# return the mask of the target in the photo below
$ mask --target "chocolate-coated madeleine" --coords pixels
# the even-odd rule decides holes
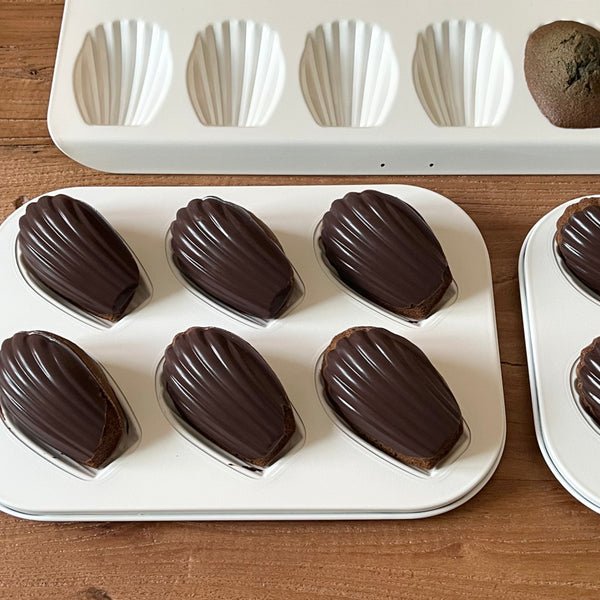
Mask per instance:
[[[463,426],[460,408],[446,382],[421,350],[408,340],[385,329],[373,327],[357,327],[345,331],[334,338],[324,354],[321,373],[326,400],[338,416],[361,438],[405,464],[424,469],[431,469],[448,454],[462,434]]]
[[[444,253],[434,233],[418,212],[408,204],[393,196],[372,190],[359,193],[349,193],[334,202],[323,219],[320,241],[327,259],[342,281],[355,291],[377,304],[400,315],[417,320],[427,318],[433,311],[452,281],[452,276]]]
[[[63,194],[53,196],[45,196],[27,206],[25,214],[20,218],[18,241],[24,265],[30,275],[58,295],[84,311],[113,322],[118,320],[126,310],[134,295],[140,281],[140,276],[136,261],[127,246],[107,221],[94,209],[85,203]]]
[[[556,21],[537,28],[529,37],[525,48],[524,71],[529,90],[540,111],[555,126],[566,128],[587,128],[600,127],[600,31],[583,23],[572,21]]]
[[[558,251],[570,272],[593,291],[600,294],[600,198],[590,197],[568,206],[557,222],[556,240]]]
[[[31,440],[51,448],[83,465],[98,468],[106,464],[115,450],[127,427],[125,416],[113,389],[99,365],[77,345],[54,334],[42,331],[18,332],[3,342],[0,351],[0,407],[10,423]]]
[[[600,427],[600,338],[595,338],[591,344],[582,350],[576,370],[576,387],[582,407],[593,419]]]
[[[261,467],[267,466],[276,461],[293,434],[296,426],[292,408],[282,384],[261,355],[247,342],[230,332],[214,327],[195,327],[177,335],[165,353],[162,378],[166,390],[179,415],[200,434],[230,454],[249,464]]]
[[[294,274],[292,266],[277,239],[270,229],[246,209],[215,197],[207,197],[203,199],[195,199],[177,212],[176,220],[171,225],[171,246],[175,264],[184,276],[199,289],[227,305],[245,314],[263,319],[276,318],[284,309],[294,289]]]

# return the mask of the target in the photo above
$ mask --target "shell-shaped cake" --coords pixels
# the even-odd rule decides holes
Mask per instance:
[[[241,313],[261,319],[270,319],[279,316],[285,308],[294,290],[294,270],[273,232],[261,221],[250,212],[239,206],[215,197],[207,197],[202,199],[195,199],[177,212],[176,219],[171,226],[171,246],[174,262],[179,271],[199,290]]]
[[[136,261],[129,249],[113,228],[97,211],[87,204],[63,194],[44,196],[27,206],[25,214],[20,218],[18,240],[22,263],[32,278],[81,310],[112,322],[119,320],[126,311],[134,296],[140,282],[140,275]]]
[[[305,101],[316,123],[321,126],[354,127],[370,127],[380,125],[386,117],[396,96],[398,81],[398,65],[389,34],[378,26],[358,20],[342,20],[320,25],[307,35],[304,51],[300,63],[300,82]]]
[[[277,105],[282,92],[285,78],[285,64],[278,33],[265,24],[233,19],[209,26],[197,35],[188,63],[187,72],[188,93],[197,115],[202,124],[209,126],[255,127],[264,125],[269,119]]]
[[[361,295],[384,308],[409,319],[420,320],[430,316],[452,282],[452,275],[442,248],[430,227],[416,210],[399,198],[373,190],[367,190],[360,193],[352,192],[333,202],[330,209],[323,217],[320,243],[328,262],[345,284]]]
[[[576,370],[576,388],[581,404],[584,409],[594,420],[599,427],[600,425],[600,338],[595,338],[592,343],[581,351],[580,358]]]
[[[558,251],[569,271],[580,281],[597,294],[600,294],[600,197],[587,197],[567,207],[557,223],[557,229],[555,237]]]
[[[566,128],[600,128],[600,31],[592,26],[576,21],[555,21],[537,28],[529,37],[526,44],[523,67],[528,88],[541,113],[555,126]]]
[[[0,404],[2,413],[9,423],[33,441],[53,449],[80,464],[95,468],[103,467],[111,458],[127,428],[127,422],[120,404],[110,384],[99,365],[80,348],[73,343],[54,334],[42,331],[18,332],[3,342],[0,351]]]
[[[92,31],[87,33],[75,63],[73,81],[75,97],[84,122],[91,125],[111,125],[134,126],[145,125],[152,119],[165,98],[171,81],[173,66],[168,34],[157,25],[137,20],[123,20],[101,24]]]
[[[246,463],[260,467],[268,466],[278,459],[296,429],[293,411],[286,393],[278,378],[260,354],[247,342],[230,332],[215,327],[195,327],[177,335],[165,353],[162,378],[165,388],[181,417],[195,430],[218,447]]]
[[[419,33],[413,61],[413,80],[420,102],[433,123],[439,126],[485,127],[498,125],[504,117],[511,99],[513,84],[513,71],[511,62],[500,33],[487,24],[466,20],[450,20],[429,25],[424,32]]]
[[[324,354],[321,373],[326,399],[334,411],[357,435],[384,452],[407,465],[424,469],[432,469],[450,452],[462,434],[463,426],[460,408],[446,382],[422,351],[408,340],[385,329],[372,327],[356,327],[343,332],[334,338]]]

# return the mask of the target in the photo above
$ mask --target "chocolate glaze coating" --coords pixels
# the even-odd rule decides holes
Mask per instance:
[[[256,350],[240,337],[222,329],[211,327],[195,327],[177,335],[166,351],[162,375],[165,388],[181,417],[203,436],[227,452],[250,464],[261,467],[269,465],[277,459],[293,434],[296,426],[292,408],[284,389],[274,372]]]
[[[71,342],[51,333],[40,331],[18,332],[3,342],[0,351],[0,404],[2,411],[17,428],[29,438],[52,448],[81,464],[97,468],[103,466],[113,453],[126,429],[126,418],[109,382],[100,368],[83,350]]]
[[[53,196],[45,196],[27,206],[26,212],[20,219],[18,240],[24,265],[33,277],[58,295],[85,311],[111,321],[116,321],[123,315],[134,295],[140,280],[137,264],[129,249],[107,221],[89,205],[63,194]]]
[[[569,270],[582,282],[593,291],[600,295],[600,198],[583,198],[579,203],[569,205],[557,223],[556,241],[559,252]]]
[[[452,276],[444,253],[435,235],[420,214],[408,204],[393,196],[372,190],[367,190],[360,193],[349,193],[341,199],[336,200],[324,217],[320,241],[328,261],[337,272],[341,280],[361,295],[387,309],[412,319],[423,319],[430,315],[452,281]]]
[[[430,470],[452,449],[463,430],[461,411],[448,385],[422,351],[408,340],[385,329],[373,327],[356,327],[337,335],[324,354],[322,369],[322,379],[327,400],[331,407],[355,433],[384,452],[409,465]]]
[[[596,422],[600,427],[600,338],[596,338],[590,345],[582,350],[576,372],[577,376],[576,381],[576,387],[582,406],[586,411]]]
[[[537,28],[529,37],[525,48],[524,67],[525,77],[531,94],[543,115],[555,126],[566,128],[588,128],[600,126],[600,32],[593,27],[574,21],[556,21]]]
[[[268,227],[248,211],[241,207],[214,197],[192,200],[185,208],[181,208],[171,226],[171,246],[175,263],[184,276],[201,290],[240,312],[263,319],[275,318],[283,311],[292,293],[294,286],[294,275],[292,266],[275,236]]]

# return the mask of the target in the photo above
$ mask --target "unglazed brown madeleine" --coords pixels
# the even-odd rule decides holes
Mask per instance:
[[[23,262],[29,274],[56,294],[84,311],[113,322],[121,318],[132,300],[140,281],[140,275],[135,259],[123,241],[107,221],[94,209],[85,203],[63,194],[53,196],[45,196],[27,206],[26,212],[20,219],[18,241]]]
[[[576,369],[576,387],[581,404],[586,412],[593,418],[596,423],[600,426],[600,338],[595,338],[591,344],[582,350],[579,362]]]
[[[452,281],[452,276],[444,253],[434,233],[418,212],[408,204],[393,196],[372,190],[367,190],[360,193],[348,193],[341,199],[334,201],[329,211],[324,215],[320,241],[327,259],[344,283],[366,298],[387,309],[410,319],[419,320],[431,315]]]
[[[177,335],[165,353],[162,378],[165,388],[180,416],[200,434],[230,454],[251,465],[264,468],[277,460],[295,431],[296,426],[292,408],[284,388],[268,364],[252,346],[232,333],[215,327],[195,327]]]
[[[294,289],[294,274],[292,266],[273,232],[250,212],[241,207],[214,197],[209,197],[202,199],[194,199],[186,207],[179,210],[175,221],[171,225],[171,246],[175,264],[184,276],[199,289],[227,305],[245,314],[263,319],[275,318],[283,312]]]
[[[334,338],[324,354],[321,373],[326,400],[338,416],[361,438],[398,460],[410,466],[430,470],[453,449],[463,430],[461,411],[448,385],[422,351],[408,340],[385,329],[373,327],[356,327],[342,332]]]
[[[592,27],[579,22],[569,21],[556,21],[540,27],[529,36],[525,49],[524,66],[525,77],[531,94],[543,115],[554,125],[565,128],[585,128],[600,127],[600,32]]]
[[[75,344],[54,334],[42,331],[18,332],[3,342],[0,351],[0,406],[3,413],[15,427],[30,439],[55,450],[83,465],[99,468],[108,462],[127,428],[126,418],[110,383],[97,363]]]
[[[593,291],[600,295],[600,198],[588,197],[574,204],[569,205],[557,222],[556,241],[559,253],[570,272]]]

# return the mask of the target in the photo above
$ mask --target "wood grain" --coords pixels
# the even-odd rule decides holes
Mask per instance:
[[[427,520],[386,522],[176,523],[35,523],[0,515],[0,599],[67,599],[95,600],[213,598],[343,600],[509,598],[517,600],[600,598],[600,516],[585,508],[560,487],[543,462],[535,440],[518,295],[517,260],[521,244],[530,227],[551,208],[571,198],[600,191],[600,176],[488,177],[337,177],[123,176],[99,173],[78,165],[60,153],[48,136],[45,120],[63,3],[57,0],[0,0],[0,221],[26,198],[71,185],[215,185],[353,183],[406,183],[424,186],[446,195],[463,207],[478,225],[488,245],[492,266],[508,423],[507,446],[501,463],[491,482],[473,500],[451,513]]]

